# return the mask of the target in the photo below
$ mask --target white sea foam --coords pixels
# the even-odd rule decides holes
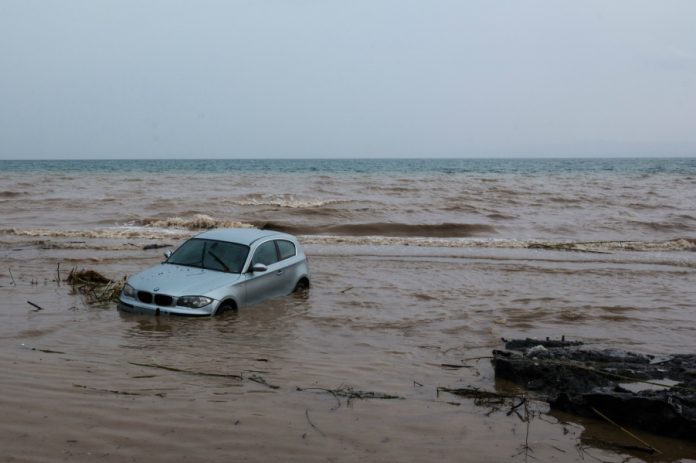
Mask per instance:
[[[69,238],[104,239],[118,239],[135,238],[156,239],[170,237],[179,237],[191,234],[178,229],[151,228],[132,226],[123,226],[121,227],[112,227],[95,229],[79,230],[69,230],[40,228],[34,229],[18,229],[16,228],[5,230],[6,233],[17,236],[36,237]]]
[[[484,238],[444,238],[410,237],[360,236],[308,235],[303,235],[299,237],[304,244],[335,244],[358,245],[387,246],[409,246],[459,248],[482,248],[533,249],[559,251],[590,252],[636,251],[690,251],[696,248],[696,244],[689,240],[683,239],[656,241],[613,241],[591,242],[553,241],[529,240],[519,240]]]
[[[295,209],[321,207],[329,205],[338,204],[349,202],[348,200],[332,199],[314,200],[306,199],[298,199],[292,196],[287,197],[283,196],[269,196],[253,197],[239,200],[231,201],[233,204],[241,206],[270,206]]]
[[[168,229],[172,228],[194,230],[200,230],[216,228],[253,228],[252,224],[245,223],[241,222],[215,218],[204,214],[196,214],[190,217],[179,217],[179,216],[164,218],[150,218],[139,221],[140,225],[150,228],[155,228]]]

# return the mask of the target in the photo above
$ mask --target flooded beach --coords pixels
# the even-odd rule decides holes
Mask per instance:
[[[48,167],[5,165],[0,171],[0,301],[0,383],[3,389],[0,448],[6,461],[227,461],[231,459],[250,461],[526,461],[675,461],[696,459],[696,444],[639,433],[663,454],[653,455],[627,450],[632,441],[606,422],[551,412],[543,402],[530,402],[531,421],[437,390],[441,387],[469,387],[502,392],[516,389],[495,379],[488,356],[503,344],[500,338],[565,337],[599,348],[609,347],[659,356],[696,351],[696,168],[693,161],[624,161],[561,164],[532,160],[488,165],[436,163],[426,169],[417,165],[313,166],[309,161],[285,168],[263,165],[237,169],[233,163],[171,167],[141,165]],[[119,313],[114,304],[91,304],[63,280],[72,268],[93,269],[116,281],[161,261],[163,249],[142,249],[153,244],[175,247],[194,234],[209,228],[251,226],[289,231],[305,245],[313,276],[311,290],[204,320]]]

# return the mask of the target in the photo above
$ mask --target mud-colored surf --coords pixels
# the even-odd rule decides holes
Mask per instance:
[[[564,336],[598,347],[624,348],[654,355],[696,351],[696,224],[693,219],[696,178],[687,174],[620,175],[586,172],[557,175],[504,175],[396,173],[267,172],[142,175],[128,172],[30,172],[0,172],[0,387],[0,446],[5,461],[310,461],[524,461],[525,442],[537,461],[676,461],[696,458],[695,444],[637,433],[664,454],[653,456],[626,448],[635,443],[606,422],[553,413],[540,403],[532,403],[530,426],[505,408],[495,410],[436,390],[439,386],[508,391],[511,386],[495,380],[487,358],[502,338]],[[113,304],[92,306],[57,278],[73,267],[94,269],[116,280],[161,261],[163,249],[142,249],[150,243],[176,246],[198,231],[219,226],[265,226],[300,234],[310,260],[314,284],[307,295],[282,298],[217,318],[199,319],[141,316],[118,312]],[[321,390],[344,388],[393,395],[401,399],[346,399]]]

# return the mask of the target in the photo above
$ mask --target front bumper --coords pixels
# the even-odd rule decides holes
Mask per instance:
[[[200,316],[211,316],[213,311],[215,302],[203,309],[185,308],[187,307],[173,306],[163,307],[151,304],[146,304],[133,299],[127,299],[123,297],[119,298],[118,309],[126,312],[156,315],[161,315]]]

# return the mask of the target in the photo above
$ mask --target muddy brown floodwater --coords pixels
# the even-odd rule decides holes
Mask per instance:
[[[519,417],[506,403],[497,407],[438,391],[438,387],[507,391],[513,386],[495,381],[488,357],[504,338],[566,337],[596,348],[609,347],[656,355],[696,352],[696,165],[693,160],[657,160],[381,161],[237,161],[0,161],[0,461],[45,462],[269,461],[314,462],[662,461],[696,460],[696,444],[637,433],[663,454],[650,455],[625,448],[636,443],[604,421],[561,415],[534,401]],[[309,254],[313,286],[306,297],[285,297],[214,318],[196,319],[121,314],[114,305],[92,305],[56,278],[59,263],[64,278],[72,267],[95,270],[115,280],[160,262],[163,249],[142,250],[145,245],[176,245],[203,229],[234,226],[279,228],[297,234]],[[362,399],[331,395],[329,389],[399,397]]]
[[[477,406],[474,401],[436,391],[439,386],[507,390],[512,386],[495,382],[488,358],[492,349],[501,346],[500,337],[564,336],[601,347],[608,346],[655,354],[693,351],[696,332],[694,253],[645,252],[583,253],[550,250],[447,248],[389,245],[307,244],[314,284],[308,294],[277,299],[219,317],[199,319],[134,315],[117,311],[114,304],[90,306],[65,283],[55,282],[58,262],[65,276],[70,267],[95,269],[115,279],[161,261],[161,250],[141,250],[142,242],[134,240],[132,247],[120,242],[65,238],[50,245],[44,242],[6,241],[0,279],[0,411],[0,445],[3,461],[234,461],[442,461],[671,461],[696,459],[696,443],[637,433],[664,454],[652,456],[606,444],[634,445],[630,438],[606,423],[550,412],[544,403],[531,402],[529,425],[505,407]],[[322,390],[339,388],[393,395],[399,399],[349,399]],[[442,364],[462,364],[462,369],[445,368]]]

